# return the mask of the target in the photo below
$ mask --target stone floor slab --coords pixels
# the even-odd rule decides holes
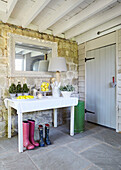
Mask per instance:
[[[0,162],[0,170],[5,170],[3,163],[4,162]]]
[[[91,148],[86,151],[82,152],[81,155],[85,157],[87,159],[101,168],[105,170],[121,170],[121,151],[117,149],[112,148],[112,147],[105,144],[100,144]]]
[[[48,170],[48,169],[51,170],[73,170],[77,169],[81,170],[88,167],[89,165],[90,167],[90,162],[81,157],[77,155],[67,148],[65,147],[61,147],[56,149],[52,151],[51,151],[41,154],[41,153],[35,156],[32,156],[31,158],[36,165],[41,169]]]
[[[25,155],[20,158],[18,158],[10,162],[9,160],[9,162],[5,162],[4,165],[4,169],[7,170],[37,170],[39,169],[35,166],[27,155]]]
[[[83,138],[83,137],[91,135],[95,133],[96,132],[91,129],[89,129],[85,128],[84,132],[78,133],[74,133],[76,134],[72,137],[75,139]],[[69,135],[70,129],[69,131],[70,127],[67,125],[64,125],[57,127],[58,130],[66,134],[67,135]]]
[[[15,149],[15,147],[16,149],[18,144],[18,140],[17,136],[15,136],[9,139],[4,137],[5,138],[0,139],[0,147],[2,148],[3,152]]]
[[[120,148],[121,146],[121,134],[115,132],[117,131],[111,129],[107,129],[103,131],[98,133],[99,134],[94,134],[93,137],[99,140],[109,144],[116,147]]]
[[[96,166],[93,165],[86,170],[102,170],[102,169]]]
[[[91,147],[93,147],[93,146],[101,143],[101,141],[99,141],[94,138],[89,136],[90,137],[85,137],[81,139],[79,139],[67,145],[67,146],[75,152],[79,153],[84,151],[85,150],[86,150]]]
[[[60,131],[56,129],[51,129],[50,134],[50,139],[53,145],[57,146],[58,145],[62,145],[75,141],[75,139],[68,134],[68,135],[63,133],[63,132]]]

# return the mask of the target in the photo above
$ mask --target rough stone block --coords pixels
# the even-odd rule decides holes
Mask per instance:
[[[73,61],[77,66],[78,62],[78,59],[74,58],[74,61]],[[76,70],[77,70],[77,69],[76,68]]]
[[[1,121],[0,124],[0,132],[5,132],[6,122],[5,121]]]
[[[77,71],[77,65],[75,64],[70,64],[70,71]]]
[[[73,58],[67,57],[66,60],[67,65],[69,63],[73,63]]]
[[[24,120],[32,119],[35,120],[35,129],[38,129],[38,125],[40,124],[44,124],[43,125],[48,122],[48,123],[52,122],[52,110],[45,110],[47,111],[43,111],[28,113],[24,113],[23,117],[23,121]]]
[[[5,65],[6,64],[7,66],[7,58],[5,57],[0,57],[0,65],[3,65],[1,64]]]
[[[44,34],[43,37],[44,40],[48,40],[49,38],[47,34]]]
[[[54,37],[51,35],[47,35],[49,36],[49,40],[52,41],[54,41]]]
[[[2,37],[7,38],[7,29],[3,29],[1,33]]]
[[[7,76],[7,67],[4,65],[0,67],[0,75],[3,76]]]
[[[5,77],[0,77],[0,86],[1,88],[6,87],[6,82],[7,78]]]
[[[3,51],[0,47],[0,55],[2,53],[3,55]]]
[[[66,50],[66,55],[68,58],[69,54],[69,51]]]
[[[0,29],[0,35],[2,35],[2,29]]]
[[[4,57],[7,57],[8,55],[8,54],[7,50],[4,50]]]
[[[0,122],[3,121],[2,113],[0,113]],[[1,112],[1,111],[0,110],[0,112]]]
[[[0,46],[4,46],[4,38],[2,37],[0,37]]]

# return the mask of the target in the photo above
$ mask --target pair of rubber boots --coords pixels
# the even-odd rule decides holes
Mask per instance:
[[[51,144],[51,142],[49,138],[49,124],[45,124],[45,141],[44,143],[43,136],[43,126],[41,125],[38,126],[40,137],[40,147],[44,147],[46,145],[44,144],[49,145]]]
[[[23,146],[27,148],[25,149],[31,150],[29,149],[34,149],[34,148],[39,146],[39,143],[37,142],[35,142],[34,137],[35,121],[34,120],[28,119],[28,121],[23,121]]]

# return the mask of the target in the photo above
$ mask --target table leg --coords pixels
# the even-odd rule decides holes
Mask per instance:
[[[71,106],[71,111],[70,124],[70,135],[73,136],[74,136],[74,106]]]
[[[54,109],[54,127],[57,127],[57,109]]]
[[[17,112],[18,114],[18,148],[19,152],[23,152],[23,126],[22,117],[22,113],[21,112]]]
[[[11,138],[11,108],[8,104],[8,138]]]

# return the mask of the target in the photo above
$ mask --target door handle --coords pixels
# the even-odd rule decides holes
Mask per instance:
[[[110,83],[112,88],[116,87],[117,84],[115,80],[115,79],[114,75],[112,78],[112,82]]]

